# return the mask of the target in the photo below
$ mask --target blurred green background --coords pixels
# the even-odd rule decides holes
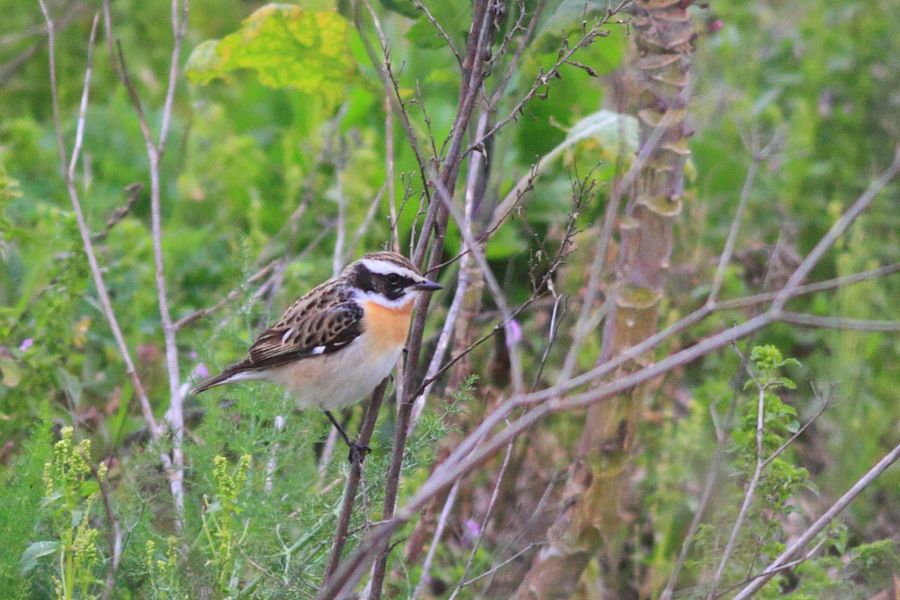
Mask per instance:
[[[52,518],[42,511],[42,472],[60,424],[75,424],[79,437],[90,438],[95,462],[108,457],[122,524],[130,531],[119,577],[122,597],[191,597],[207,577],[200,514],[217,489],[213,457],[254,456],[241,518],[250,522],[242,544],[241,588],[253,597],[310,597],[321,574],[341,485],[327,486],[345,467],[334,463],[325,479],[318,475],[313,448],[328,432],[321,415],[294,414],[283,431],[272,427],[273,416],[290,411],[286,399],[266,386],[189,400],[188,533],[192,562],[172,576],[171,595],[146,561],[148,539],[161,557],[172,529],[166,480],[157,467],[123,365],[98,303],[60,170],[50,103],[46,37],[38,3],[4,0],[0,36],[0,469],[0,589],[5,597],[53,597],[52,562],[45,559],[23,573],[20,560],[27,547],[50,534]],[[383,247],[390,237],[386,185],[400,202],[400,246],[407,249],[421,189],[413,153],[395,128],[396,178],[386,180],[384,91],[341,5],[334,14],[345,29],[320,29],[300,64],[279,65],[280,48],[254,59],[256,68],[214,71],[197,53],[191,64],[210,77],[179,77],[169,143],[161,169],[166,279],[175,320],[239,290],[232,304],[178,332],[183,378],[230,363],[292,299],[333,274],[335,227],[345,226],[348,246],[377,197],[374,219],[342,261]],[[895,0],[787,1],[711,2],[696,9],[697,46],[690,111],[695,126],[685,211],[678,223],[664,322],[675,321],[704,298],[752,157],[746,140],[784,134],[784,148],[762,166],[725,284],[726,298],[761,290],[766,262],[777,252],[771,278],[783,277],[891,158],[900,137],[900,5]],[[790,373],[800,387],[788,396],[803,420],[818,406],[810,382],[836,401],[793,451],[792,460],[809,471],[809,504],[838,495],[900,438],[900,338],[891,334],[805,329],[779,325],[757,336],[803,363]],[[641,487],[659,539],[641,560],[663,574],[673,561],[714,442],[707,408],[723,399],[739,359],[724,350],[671,377],[655,399],[664,421],[643,431]],[[580,120],[602,109],[618,110],[610,75],[629,60],[629,28],[614,21],[607,36],[578,55],[599,77],[571,67],[496,138],[488,201],[495,204],[538,159],[562,142]],[[554,240],[571,207],[571,181],[591,171],[600,190],[578,217],[587,237],[601,219],[619,148],[607,139],[591,137],[571,147],[540,177],[520,216],[506,224],[487,247],[488,258],[515,303],[528,297],[530,260],[541,239]],[[100,232],[135,182],[149,187],[146,151],[128,95],[113,73],[101,25],[77,186],[91,231]],[[149,204],[146,188],[128,213],[96,246],[114,307],[158,417],[166,410],[168,389],[154,282]],[[453,56],[411,2],[383,0],[376,5],[416,131],[443,141],[455,115],[460,77]],[[111,5],[115,31],[152,128],[157,131],[166,87],[172,37],[169,3],[117,0]],[[900,198],[896,183],[863,215],[813,273],[812,280],[841,276],[900,261]],[[50,1],[58,26],[56,52],[63,135],[72,148],[95,1]],[[893,539],[870,567],[884,575],[897,568],[900,473],[894,468],[854,505],[845,518],[851,546]],[[577,40],[584,2],[549,1],[498,113],[505,116],[556,54],[562,39]],[[798,300],[793,309],[863,319],[896,319],[900,282],[897,275]],[[194,1],[180,67],[203,41],[228,37],[263,3],[234,0]],[[445,406],[431,408],[410,449],[404,494],[425,477],[436,441],[447,433]],[[468,2],[426,2],[459,48],[464,46],[472,11]],[[390,410],[379,427],[366,488],[372,507],[379,506],[378,475],[386,466],[391,433]],[[529,368],[539,363],[545,335],[537,311],[522,316]],[[258,268],[285,256],[281,278],[266,289],[243,284]],[[672,350],[742,316],[726,313],[671,344]],[[267,494],[262,466],[272,455],[291,462]],[[576,251],[568,266],[574,294],[590,257]],[[578,418],[561,416],[547,426],[564,440]],[[594,364],[600,334],[581,351],[580,367]],[[438,301],[428,332],[439,329],[449,296]],[[874,592],[883,580],[862,578],[859,588]],[[449,235],[448,258],[460,247],[457,236]],[[308,11],[328,3],[299,2]]]

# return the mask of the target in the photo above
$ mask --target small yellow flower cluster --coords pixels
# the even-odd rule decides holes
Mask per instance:
[[[251,455],[245,454],[240,459],[234,474],[229,472],[227,459],[223,456],[219,455],[213,458],[214,467],[213,477],[216,484],[217,498],[224,509],[236,513],[240,512],[237,502],[238,496],[246,481],[251,461]]]
[[[91,445],[90,440],[85,439],[73,445],[73,428],[68,426],[61,429],[61,439],[54,445],[53,458],[44,465],[43,481],[45,488],[45,497],[49,500],[54,499],[58,494],[57,486],[63,487],[63,494],[70,488],[79,486],[90,473],[90,453]]]

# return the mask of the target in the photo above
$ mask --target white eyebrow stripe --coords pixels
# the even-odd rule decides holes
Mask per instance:
[[[407,268],[388,261],[367,259],[361,259],[361,263],[372,273],[385,275],[392,274],[396,274],[404,276],[416,281],[420,281],[424,278]]]

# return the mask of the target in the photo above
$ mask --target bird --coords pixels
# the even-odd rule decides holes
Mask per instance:
[[[340,274],[315,287],[291,304],[277,322],[258,336],[243,359],[195,386],[190,394],[198,394],[216,386],[244,381],[261,380],[280,385],[292,396],[300,409],[322,409],[350,449],[349,461],[361,460],[371,450],[351,439],[331,412],[364,399],[390,374],[405,346],[414,305],[417,297],[443,289],[440,284],[424,277],[412,262],[399,253],[384,251],[366,254],[345,267]]]

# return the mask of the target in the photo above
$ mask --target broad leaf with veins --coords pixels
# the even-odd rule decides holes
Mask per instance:
[[[255,12],[245,20],[239,30],[219,40],[206,40],[194,49],[187,63],[187,76],[193,82],[205,84],[216,78],[227,78],[229,72],[239,69],[253,69],[264,85],[275,88],[292,87],[304,92],[322,97],[327,103],[337,103],[344,94],[346,85],[356,75],[356,66],[351,54],[350,43],[351,27],[347,20],[334,9],[319,9],[283,4],[268,4]]]

